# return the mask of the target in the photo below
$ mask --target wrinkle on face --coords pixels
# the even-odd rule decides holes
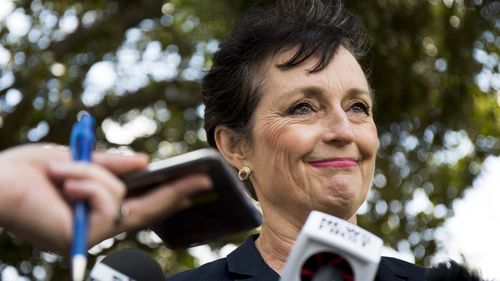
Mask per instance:
[[[296,120],[290,119],[286,120],[278,117],[280,114],[273,113],[269,114],[265,114],[262,118],[262,126],[259,126],[259,130],[256,131],[256,135],[264,141],[266,145],[272,148],[273,153],[270,154],[267,162],[269,167],[265,169],[275,169],[277,173],[281,174],[287,178],[283,182],[293,182],[298,185],[304,185],[305,183],[303,179],[297,175],[297,173],[293,171],[291,166],[288,163],[297,161],[289,149],[289,143],[282,140],[286,139],[290,141],[294,141],[287,134],[287,129],[294,125],[300,123]],[[307,192],[302,195],[307,197]],[[262,194],[266,197],[266,192]]]

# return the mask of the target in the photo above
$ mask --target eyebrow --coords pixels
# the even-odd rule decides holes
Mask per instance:
[[[373,102],[374,98],[374,95],[372,90],[371,87],[370,87],[368,91],[364,89],[357,88],[349,89],[347,93],[347,95],[356,97],[357,96],[361,96],[366,95],[370,97]]]
[[[323,94],[325,91],[325,89],[320,87],[314,86],[307,86],[305,87],[297,88],[292,90],[292,91],[287,92],[283,97],[282,95],[282,99],[287,99],[293,96],[300,94],[304,94],[307,96],[314,96]],[[372,89],[371,86],[368,90],[359,88],[352,88],[347,91],[346,95],[350,97],[369,96],[373,103],[374,101],[374,94]]]

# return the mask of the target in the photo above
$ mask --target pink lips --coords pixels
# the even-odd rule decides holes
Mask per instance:
[[[327,159],[329,160],[320,161],[310,162],[311,166],[318,168],[327,168],[331,167],[336,168],[343,168],[356,166],[358,163],[356,160],[352,159]]]

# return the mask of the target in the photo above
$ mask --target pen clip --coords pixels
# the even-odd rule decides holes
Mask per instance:
[[[74,124],[71,132],[70,141],[70,147],[72,159],[75,161],[91,162],[91,158],[94,142],[94,118],[87,112],[82,112],[79,116],[79,120]]]

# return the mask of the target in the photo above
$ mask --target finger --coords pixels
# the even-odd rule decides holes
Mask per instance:
[[[54,162],[49,164],[49,176],[55,180],[60,181],[70,179],[82,180],[84,179],[93,180],[100,183],[113,193],[118,197],[124,196],[125,192],[125,185],[119,180],[108,170],[96,164],[77,162]]]
[[[202,174],[195,174],[178,180],[171,183],[165,184],[158,187],[160,189],[167,189],[169,188],[178,192],[180,196],[186,197],[200,191],[207,190],[212,187],[212,182],[209,176]]]
[[[95,151],[92,155],[93,161],[104,166],[116,174],[120,174],[131,171],[136,170],[144,169],[149,162],[149,158],[146,154],[129,151],[125,152],[103,152]],[[32,144],[28,150],[40,152],[39,148],[43,148],[42,151],[48,155],[54,156],[57,155],[59,160],[70,160],[70,149],[66,146],[58,145],[50,143],[43,143],[39,144]]]
[[[119,205],[123,198],[122,197],[118,197],[98,183],[91,180],[69,180],[65,182],[63,191],[65,196],[71,201],[84,200],[88,202],[90,209],[92,215],[104,218],[113,218],[115,215]]]
[[[103,188],[99,183],[89,180],[69,180],[65,182],[64,193],[71,200],[86,200],[89,205],[89,215],[88,220],[89,224],[88,241],[88,245],[91,246],[107,238],[111,237],[119,232],[115,228],[114,222],[121,204],[123,198],[115,198],[112,193]]]
[[[125,219],[122,226],[127,229],[142,227],[154,221],[170,216],[184,208],[190,206],[189,196],[194,193],[201,191],[210,189],[212,185],[210,178],[205,175],[193,175],[168,184],[163,185],[139,197],[134,197],[127,200],[126,204],[129,210],[129,214]]]
[[[67,150],[61,149],[52,144],[42,143],[38,143],[36,144],[32,144],[16,146],[8,149],[2,152],[3,156],[2,158],[15,163],[24,162],[29,162],[30,165],[39,166],[45,167],[49,161],[49,159],[53,161],[55,160],[60,161],[70,161],[69,153]]]
[[[113,173],[118,175],[129,172],[137,170],[141,170],[146,168],[149,161],[149,159],[147,155],[141,153],[127,154],[120,154],[105,152],[96,152],[93,156],[93,161],[107,168]]]
[[[69,179],[64,182],[63,192],[67,199],[72,202],[79,200],[84,200],[88,201],[92,199],[92,196],[109,196],[107,195],[103,195],[101,194],[107,192],[112,199],[119,202],[123,201],[123,196],[124,192],[117,193],[106,189],[107,187],[92,180],[81,180]],[[99,192],[96,192],[92,189],[99,189]]]

